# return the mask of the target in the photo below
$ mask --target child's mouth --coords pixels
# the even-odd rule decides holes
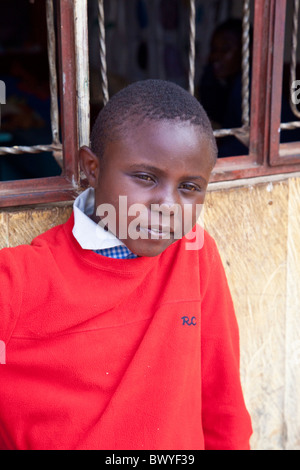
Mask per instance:
[[[172,233],[173,235],[172,229],[169,227],[155,227],[149,226],[151,227],[141,227],[141,229],[140,230],[150,236],[151,239],[168,239],[172,238]]]

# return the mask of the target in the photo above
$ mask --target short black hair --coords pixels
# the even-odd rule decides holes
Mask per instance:
[[[217,147],[211,124],[204,109],[197,99],[184,89],[175,83],[158,79],[149,79],[135,82],[124,88],[113,96],[106,105],[100,112],[95,122],[91,135],[91,151],[101,159],[103,156],[107,143],[125,135],[127,131],[131,130],[133,126],[137,126],[148,120],[157,121],[172,120],[178,122],[188,122],[193,125],[199,127],[199,131],[205,134],[211,146],[212,154],[212,159],[215,161],[217,154]]]

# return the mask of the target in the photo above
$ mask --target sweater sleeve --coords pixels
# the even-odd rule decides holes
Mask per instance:
[[[245,405],[240,379],[239,362],[239,333],[233,305],[224,269],[215,242],[209,237],[208,243],[209,248],[206,252],[206,258],[207,274],[202,282],[202,408],[202,419],[205,443],[205,450],[250,450],[249,440],[252,433],[251,420]]]
[[[18,248],[5,248],[0,251],[0,332],[0,341],[6,345],[10,338],[14,329],[19,316],[23,293],[22,291],[21,274],[18,268],[19,265],[18,260]]]

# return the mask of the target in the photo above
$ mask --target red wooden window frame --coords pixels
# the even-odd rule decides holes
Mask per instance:
[[[250,137],[250,146],[248,155],[218,159],[211,178],[211,182],[225,181],[267,175],[300,171],[300,143],[280,144],[278,131],[280,124],[283,56],[284,44],[286,0],[254,0],[254,11],[251,96]],[[81,187],[79,164],[78,114],[76,95],[76,69],[75,52],[74,9],[70,0],[59,0],[58,5],[58,38],[60,82],[63,92],[60,98],[61,104],[62,139],[64,162],[62,176],[0,183],[0,207],[4,207],[72,200],[76,197]]]
[[[59,68],[60,74],[59,79],[62,92],[60,97],[61,105],[61,123],[62,141],[64,160],[64,166],[61,176],[4,182],[0,182],[0,207],[4,207],[72,200],[78,194],[76,190],[79,186],[78,141],[76,90],[75,40],[74,33],[74,13],[72,3],[68,0],[61,0],[57,2],[58,8],[58,40]]]
[[[253,52],[252,83],[251,90],[250,143],[249,154],[244,156],[223,158],[218,160],[211,178],[212,182],[229,180],[275,174],[295,172],[300,170],[300,142],[285,144],[280,144],[280,136],[278,130],[280,126],[282,81],[285,29],[286,0],[254,0]]]
[[[274,167],[285,165],[291,165],[300,164],[300,142],[287,143],[283,144],[280,143],[278,130],[280,125],[280,100],[277,99],[282,88],[282,77],[284,50],[285,26],[286,8],[287,0],[281,0],[276,6],[276,10],[274,24],[274,56],[277,59],[273,61],[272,77],[273,75],[273,84],[271,98],[270,123],[270,165]],[[280,38],[276,42],[275,38]]]

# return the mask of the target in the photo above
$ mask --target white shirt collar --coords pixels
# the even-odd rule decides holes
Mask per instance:
[[[73,235],[83,249],[94,250],[98,250],[110,248],[122,245],[124,244],[115,236],[110,232],[106,231],[89,217],[93,213],[94,209],[95,192],[93,188],[88,188],[75,199],[74,206],[74,220]]]

